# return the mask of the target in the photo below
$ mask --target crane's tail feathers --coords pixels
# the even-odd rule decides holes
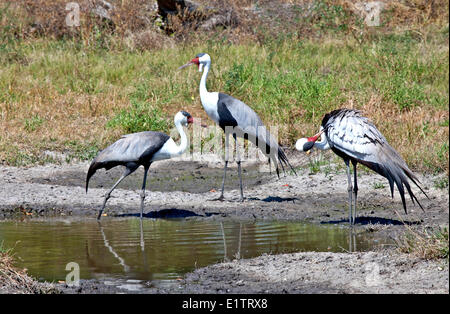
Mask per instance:
[[[280,160],[279,164],[280,164],[283,171],[284,175],[286,175],[286,171],[282,160]]]
[[[422,188],[419,184],[419,181],[417,177],[406,167],[402,167],[403,170],[406,175],[419,189],[429,200],[429,197]],[[413,201],[415,200],[421,209],[424,211],[423,207],[422,206],[415,195],[412,192],[409,183],[406,183],[405,185]]]
[[[413,204],[415,204],[414,201],[416,201],[420,208],[424,210],[417,198],[412,191],[411,187],[408,181],[408,177],[424,194],[428,198],[427,194],[422,189],[417,182],[418,180],[414,175],[407,167],[401,166],[395,164],[391,165],[379,165],[379,164],[374,167],[369,167],[381,174],[387,178],[390,186],[391,195],[392,199],[394,195],[394,183],[397,187],[401,198],[403,207],[406,214],[407,214],[405,195],[405,187],[411,198]]]
[[[86,179],[86,194],[88,191],[88,187],[90,178],[91,178],[100,167],[99,168],[99,164],[100,163],[92,162],[89,168]]]
[[[278,148],[278,158],[282,166],[284,173],[285,171],[283,164],[284,163],[285,165],[290,167],[290,168],[297,177],[297,174],[295,170],[290,163],[286,155],[282,149],[280,148]]]
[[[429,200],[429,197],[422,188],[419,184],[420,182],[416,176],[407,168],[401,168],[403,169],[405,173],[408,177],[420,190]]]
[[[280,174],[278,165],[276,165],[276,171],[278,179],[280,179]]]

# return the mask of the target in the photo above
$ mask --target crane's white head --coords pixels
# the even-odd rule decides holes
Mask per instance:
[[[200,72],[202,72],[204,66],[211,63],[211,59],[209,55],[206,53],[199,53],[190,61],[184,65],[178,68],[179,69],[195,64],[197,65]]]
[[[299,151],[305,152],[310,149],[313,145],[315,143],[312,143],[312,145],[308,150],[308,146],[305,146],[305,144],[309,143],[307,138],[301,138],[296,141],[295,148]],[[309,145],[311,144],[307,144]]]
[[[312,149],[313,148],[315,143],[324,131],[321,127],[321,131],[312,137],[298,139],[295,145],[295,148],[299,151],[306,152]]]
[[[185,111],[180,111],[175,115],[174,120],[175,125],[180,124],[184,126],[189,126],[187,125],[194,122],[194,121],[193,117],[187,112]]]

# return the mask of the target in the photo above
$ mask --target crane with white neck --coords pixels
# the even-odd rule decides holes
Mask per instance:
[[[97,218],[99,221],[109,198],[112,192],[123,179],[132,173],[142,165],[144,168],[144,175],[141,193],[141,208],[140,217],[142,220],[144,205],[146,180],[148,171],[152,163],[159,160],[168,159],[182,155],[186,149],[188,144],[187,136],[182,127],[187,125],[196,121],[188,112],[180,111],[175,115],[174,120],[175,125],[181,137],[180,145],[176,144],[173,139],[163,132],[147,131],[124,135],[118,140],[100,152],[94,159],[90,165],[87,175],[86,184],[86,194],[88,190],[89,181],[98,169],[104,168],[107,170],[120,165],[125,167],[124,173],[108,192],[106,193],[102,207]]]
[[[206,82],[211,65],[211,59],[209,55],[205,53],[199,53],[192,60],[178,69],[180,69],[193,64],[197,65],[200,72],[203,72],[199,87],[201,103],[208,116],[224,130],[225,134],[225,162],[221,194],[216,200],[224,200],[224,187],[228,162],[228,151],[229,135],[232,135],[236,143],[236,160],[238,167],[238,171],[240,186],[240,201],[244,200],[243,192],[240,155],[237,142],[237,137],[243,138],[249,140],[259,148],[265,156],[269,158],[269,164],[272,160],[275,166],[276,172],[279,178],[279,164],[284,171],[284,165],[289,166],[295,174],[295,171],[289,162],[284,152],[276,140],[267,129],[260,118],[253,109],[241,101],[229,95],[218,92],[209,92],[206,86]]]

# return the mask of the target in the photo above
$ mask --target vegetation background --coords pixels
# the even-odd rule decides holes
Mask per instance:
[[[101,149],[124,133],[151,129],[167,131],[172,127],[173,114],[183,109],[210,122],[201,106],[198,91],[199,71],[177,71],[178,67],[194,57],[198,52],[209,52],[214,63],[208,83],[209,90],[229,93],[250,105],[268,125],[278,125],[281,144],[292,147],[296,139],[317,132],[324,114],[334,109],[346,107],[361,109],[375,124],[415,171],[435,173],[449,172],[449,46],[448,1],[402,0],[385,2],[380,26],[370,27],[365,24],[353,1],[337,0],[276,0],[232,0],[196,1],[201,5],[194,13],[186,11],[164,18],[157,13],[155,1],[145,0],[110,1],[115,7],[107,20],[92,13],[93,0],[80,0],[80,26],[69,27],[65,21],[67,0],[0,0],[0,164],[26,167],[37,163],[56,162],[46,151],[64,152],[68,158],[90,159]],[[212,14],[228,14],[227,22],[212,28],[198,26]],[[448,178],[441,185],[448,187]]]

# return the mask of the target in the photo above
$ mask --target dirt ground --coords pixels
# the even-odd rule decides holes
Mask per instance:
[[[325,164],[318,173],[312,174],[308,163],[321,155],[308,156],[289,151],[290,162],[297,168],[297,176],[289,174],[278,179],[274,173],[270,174],[267,167],[248,162],[243,162],[243,174],[245,202],[237,202],[239,197],[236,165],[232,164],[228,174],[224,202],[210,200],[218,196],[222,177],[223,164],[218,157],[206,155],[199,161],[174,160],[157,162],[151,168],[145,206],[145,216],[154,218],[165,217],[188,217],[193,216],[197,219],[219,219],[223,217],[234,219],[289,220],[348,225],[347,177],[341,164]],[[157,293],[449,293],[448,264],[444,261],[426,261],[391,250],[386,251],[351,253],[325,253],[309,252],[263,256],[246,260],[236,260],[209,266],[186,274],[177,288],[156,288],[145,291]],[[118,167],[107,172],[103,170],[97,172],[91,180],[89,191],[85,192],[85,178],[89,162],[78,162],[73,164],[49,165],[26,168],[0,167],[0,219],[29,219],[59,216],[90,217],[95,219],[106,192],[120,176],[122,170]],[[418,175],[429,200],[417,188],[413,188],[424,209],[414,206],[408,198],[408,215],[404,214],[398,192],[391,198],[387,180],[373,172],[359,171],[358,217],[355,228],[367,232],[381,233],[395,238],[407,231],[404,222],[412,228],[424,229],[430,227],[449,226],[449,201],[448,190],[436,188],[434,183],[439,177]],[[109,199],[106,214],[110,216],[138,215],[140,202],[139,191],[144,170],[140,169],[120,184]],[[73,289],[60,284],[56,287],[63,293],[115,293],[114,288],[92,280],[82,281],[80,287]]]

